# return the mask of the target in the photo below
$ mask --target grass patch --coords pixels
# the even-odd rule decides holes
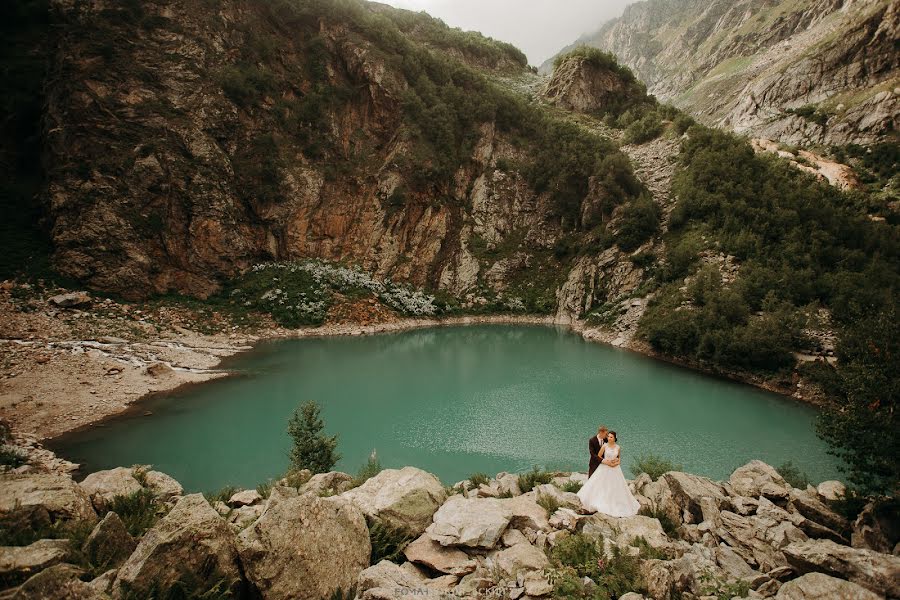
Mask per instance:
[[[625,554],[616,546],[612,546],[612,558],[606,558],[604,552],[604,540],[592,538],[579,533],[564,538],[557,543],[550,552],[550,560],[554,568],[550,578],[554,584],[554,597],[565,598],[586,598],[606,600],[619,597],[629,592],[644,593],[645,585],[639,571],[639,559]],[[596,589],[585,586],[583,580],[586,576],[596,583]]]
[[[647,453],[639,456],[636,462],[632,464],[630,468],[632,475],[636,477],[643,473],[645,473],[650,476],[652,480],[656,480],[665,473],[671,471],[680,471],[683,467],[679,464],[675,464],[670,461],[652,453]]]
[[[547,494],[541,494],[537,500],[537,504],[544,508],[548,517],[552,516],[560,507],[560,504],[554,496]]]
[[[490,478],[487,474],[481,473],[476,473],[471,475],[468,479],[472,486],[476,488],[482,485],[486,485],[490,482]]]
[[[160,520],[165,513],[164,507],[156,502],[153,493],[145,488],[126,496],[117,496],[110,502],[109,511],[114,512],[120,517],[127,531],[134,537],[141,537]]]
[[[576,493],[580,491],[583,486],[583,482],[571,480],[564,483],[560,488],[564,492]]]
[[[540,469],[535,465],[532,470],[518,476],[518,484],[520,489],[523,494],[533,490],[536,486],[551,483],[552,479],[552,474],[546,471]]]
[[[371,546],[371,557],[370,564],[374,565],[383,560],[388,560],[396,563],[405,561],[402,550],[415,538],[404,530],[388,526],[378,521],[374,521],[369,526],[369,531]]]

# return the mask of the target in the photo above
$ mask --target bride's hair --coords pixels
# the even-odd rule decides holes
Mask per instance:
[[[615,431],[609,431],[608,433],[613,435],[616,442],[618,441],[617,435]]]

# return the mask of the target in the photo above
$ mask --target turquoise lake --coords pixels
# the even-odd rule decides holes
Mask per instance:
[[[487,325],[416,330],[387,335],[290,340],[265,343],[225,364],[239,375],[143,400],[133,413],[55,440],[50,446],[88,471],[146,463],[175,477],[190,491],[213,491],[226,485],[253,486],[287,470],[289,442],[285,427],[294,408],[310,398],[320,403],[327,433],[339,435],[340,469],[354,474],[375,448],[384,467],[413,465],[434,473],[448,485],[476,472],[523,471],[535,466],[587,471],[587,440],[602,422],[618,432],[627,477],[630,463],[642,453],[653,453],[671,459],[687,471],[723,480],[736,467],[756,457],[776,466],[791,460],[815,481],[839,477],[836,464],[814,432],[815,409],[792,400],[745,385],[711,377],[611,347],[588,342],[567,330],[540,326]]]

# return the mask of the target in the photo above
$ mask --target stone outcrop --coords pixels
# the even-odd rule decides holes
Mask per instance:
[[[283,499],[268,507],[260,518],[240,534],[240,551],[247,578],[266,599],[287,600],[295,598],[330,599],[336,591],[349,592],[359,575],[369,564],[371,549],[365,516],[354,504],[340,497],[321,498],[310,494],[304,494],[296,497]]]
[[[776,600],[880,600],[881,596],[859,585],[821,573],[809,573],[782,585],[776,596]]]
[[[446,492],[438,479],[432,475],[414,467],[406,467],[399,470],[388,469],[371,478],[359,487],[346,492],[342,496],[360,508],[368,519],[380,522],[392,528],[405,530],[413,535],[420,535],[431,522],[432,516],[444,502],[446,498]]]
[[[28,474],[22,475],[0,474],[0,516],[19,511],[29,514],[33,520],[57,521],[61,520],[96,521],[97,517],[87,493],[70,478],[65,476],[45,474]]]
[[[877,593],[891,597],[900,597],[900,557],[844,546],[829,540],[809,540],[788,545],[783,550],[789,564],[801,573],[820,572],[854,582]]]
[[[404,554],[409,561],[424,565],[438,572],[451,575],[462,576],[474,571],[477,566],[477,562],[462,551],[457,549],[443,546],[431,538],[427,533],[415,540],[404,549]]]
[[[81,580],[85,570],[69,564],[58,564],[40,572],[32,577],[16,590],[11,596],[11,600],[110,600],[110,596],[103,592],[95,589],[92,585]]]
[[[109,512],[95,527],[85,542],[82,550],[91,564],[98,568],[116,567],[130,557],[138,544],[135,540],[127,531],[120,517],[114,512]]]
[[[494,548],[513,517],[513,510],[501,500],[484,498],[467,498],[454,494],[434,513],[433,522],[426,530],[428,535],[443,546],[451,546],[489,549]]]
[[[143,487],[134,476],[132,469],[119,467],[114,469],[95,472],[88,475],[80,484],[90,498],[95,508],[99,511],[104,511],[116,496],[126,497],[141,491]]]
[[[189,580],[198,595],[218,586],[236,595],[242,590],[243,582],[235,535],[201,494],[191,494],[180,499],[170,513],[146,533],[131,555],[120,568],[115,585],[118,594],[148,595],[152,590],[166,591]]]
[[[545,99],[550,103],[572,111],[585,113],[602,112],[619,106],[623,100],[634,93],[629,84],[622,76],[607,65],[599,64],[583,56],[573,56],[564,59],[555,69],[543,93]]]
[[[33,575],[51,566],[64,562],[71,553],[71,546],[69,540],[61,540],[43,539],[23,547],[0,547],[0,582],[24,581]]]

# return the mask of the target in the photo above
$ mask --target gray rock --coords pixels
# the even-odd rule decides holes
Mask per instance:
[[[882,600],[881,596],[859,585],[821,573],[809,573],[782,585],[776,596],[776,600]]]
[[[434,514],[446,499],[446,493],[441,483],[435,476],[413,467],[406,467],[400,470],[387,469],[365,482],[362,486],[343,493],[341,497],[345,498],[360,508],[369,520],[379,521],[393,528],[404,530],[413,535],[419,536],[431,522]]]
[[[262,497],[257,490],[243,490],[232,495],[227,504],[233,508],[256,505],[262,502]]]
[[[499,473],[496,478],[497,486],[501,494],[504,494],[513,496],[517,496],[522,494],[518,481],[518,476],[510,473]]]
[[[89,496],[96,510],[101,512],[107,509],[114,498],[118,496],[126,497],[141,491],[143,487],[134,476],[132,469],[118,467],[113,469],[100,471],[90,474],[79,484]]]
[[[54,305],[61,308],[70,308],[84,306],[91,303],[91,298],[90,294],[84,291],[78,291],[57,295],[50,298],[49,302]]]
[[[152,589],[165,594],[183,579],[191,581],[198,595],[221,584],[233,595],[238,595],[243,587],[235,535],[232,531],[201,494],[191,494],[180,499],[171,512],[145,534],[132,554],[120,568],[115,586],[115,594],[149,595]]]
[[[736,581],[744,581],[748,583],[752,589],[757,589],[762,585],[772,580],[770,577],[752,568],[735,552],[727,546],[723,545],[716,548],[715,554],[716,562],[729,577],[729,580]]]
[[[228,522],[234,526],[238,531],[242,530],[257,520],[263,513],[266,507],[260,504],[250,506],[244,506],[231,510],[228,514]]]
[[[64,562],[70,554],[70,544],[68,540],[44,539],[25,546],[0,547],[0,582],[10,583],[24,581],[36,573],[56,564]]]
[[[527,573],[524,578],[524,592],[528,598],[533,598],[547,596],[553,592],[554,587],[549,581],[547,577],[541,573],[532,571]],[[643,600],[641,597],[628,599],[625,595],[621,597],[620,600]]]
[[[458,576],[463,576],[474,571],[477,566],[477,562],[459,549],[442,546],[427,535],[429,534],[424,534],[404,548],[404,554],[409,561],[424,565],[438,572]]]
[[[12,600],[109,600],[110,596],[93,588],[90,584],[80,580],[80,576],[84,573],[84,569],[68,564],[59,564],[48,568],[30,578],[11,595]]]
[[[771,486],[770,491],[784,490],[785,495],[790,486],[778,472],[775,468],[759,460],[754,460],[734,470],[728,481],[737,495],[754,498],[762,495],[762,488],[767,485]]]
[[[114,512],[109,512],[95,527],[85,542],[82,549],[91,564],[98,568],[105,568],[118,566],[130,556],[137,546],[136,540],[129,534],[119,516]]]
[[[172,501],[183,495],[183,488],[180,483],[170,476],[164,473],[157,471],[151,470],[145,472],[143,475],[146,487],[151,490],[158,499],[165,501]]]
[[[352,488],[352,477],[346,473],[338,472],[329,472],[312,475],[308,482],[299,488],[300,493],[309,493],[320,496],[325,495],[333,495],[340,494]]]
[[[96,522],[97,517],[87,493],[70,478],[65,476],[45,474],[0,474],[0,516],[21,511],[34,518],[53,521],[62,520],[70,520]]]
[[[843,532],[849,530],[849,524],[847,520],[824,504],[818,498],[807,492],[798,490],[792,490],[790,496],[790,503],[793,508],[805,517],[836,532]]]
[[[452,496],[438,509],[433,518],[434,521],[426,530],[430,537],[444,546],[460,546],[476,548],[493,549],[513,517],[512,509],[503,500],[483,498],[465,498],[461,496]]]
[[[490,553],[488,557],[492,565],[507,577],[514,578],[524,571],[538,571],[548,567],[550,563],[545,553],[527,543],[514,545],[508,548]]]
[[[546,509],[538,504],[534,493],[531,493],[506,499],[500,499],[500,502],[511,511],[512,515],[510,522],[510,527],[522,530],[529,528],[536,531],[549,529],[549,523]]]
[[[790,543],[808,540],[807,535],[789,521],[782,521],[771,516],[756,515],[745,517],[729,511],[721,511],[721,526],[712,532],[718,540],[727,544],[736,552],[752,567],[762,571],[768,571],[787,564],[781,550]]]
[[[834,480],[821,482],[817,487],[817,492],[821,498],[827,501],[833,501],[841,499],[846,495],[847,489],[845,485],[842,482]]]
[[[675,524],[686,523],[701,523],[704,519],[700,500],[704,498],[711,499],[717,507],[721,509],[727,505],[726,491],[722,485],[714,482],[707,478],[679,472],[668,472],[659,479],[671,489],[673,503],[682,511]]]
[[[383,560],[376,565],[370,567],[361,572],[357,580],[357,599],[362,600],[402,600],[414,597],[441,597],[438,591],[430,592],[424,583],[423,579],[411,574],[405,569],[387,560]]]
[[[801,574],[820,572],[853,582],[877,593],[891,597],[900,597],[900,557],[883,554],[868,550],[852,548],[840,545],[830,540],[809,540],[788,545],[783,551],[788,563]]]
[[[348,591],[355,583],[361,572],[368,567],[371,548],[365,517],[355,505],[341,497],[322,498],[311,494],[304,494],[293,498],[287,498],[269,504],[262,516],[239,535],[240,552],[247,578],[267,600],[274,600],[331,598],[337,590]]]

